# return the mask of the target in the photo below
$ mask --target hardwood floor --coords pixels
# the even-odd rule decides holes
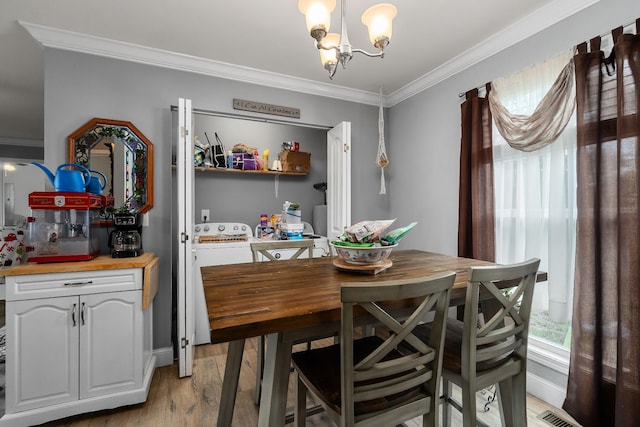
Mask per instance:
[[[135,426],[152,426],[156,427],[183,426],[188,427],[215,426],[226,354],[226,344],[196,346],[193,374],[190,378],[179,379],[177,364],[156,369],[147,402],[122,408],[77,416],[45,424],[52,427]],[[253,390],[255,386],[255,340],[250,340],[246,343],[235,409],[233,426],[248,427],[257,425],[258,409],[253,400]],[[550,426],[537,418],[538,414],[551,409],[557,414],[575,423],[569,416],[560,409],[552,407],[532,396],[528,396],[527,404],[528,416],[528,426]],[[480,419],[491,426],[500,426],[498,403],[489,404],[490,410],[479,415]],[[307,426],[316,427],[333,425],[325,414],[316,414],[307,419]],[[293,374],[288,395],[288,411],[292,412],[294,401]],[[487,395],[478,394],[478,407],[481,412]],[[453,426],[461,425],[460,415],[454,410]],[[416,427],[422,425],[416,419],[406,423],[407,427]]]

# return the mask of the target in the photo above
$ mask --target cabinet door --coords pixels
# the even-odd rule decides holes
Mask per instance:
[[[78,396],[78,351],[79,329],[79,300],[77,296],[11,302],[6,305],[7,340],[6,344],[7,352],[6,375],[7,379],[6,396],[6,412],[10,413],[77,400]]]
[[[143,362],[142,352],[143,348],[143,326],[141,304],[141,291],[126,291],[80,296],[80,309],[80,399],[139,388],[142,384]]]

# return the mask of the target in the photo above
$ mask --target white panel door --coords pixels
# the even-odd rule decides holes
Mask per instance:
[[[327,235],[330,241],[341,235],[346,227],[351,224],[351,122],[342,122],[327,132]]]
[[[180,98],[178,111],[177,166],[177,189],[178,221],[177,239],[179,244],[178,257],[178,295],[177,308],[179,371],[179,377],[191,376],[193,364],[193,347],[195,340],[194,278],[194,261],[192,242],[194,200],[193,196],[194,188],[193,136],[191,100]]]

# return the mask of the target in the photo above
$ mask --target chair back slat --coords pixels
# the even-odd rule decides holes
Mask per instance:
[[[500,357],[510,353],[522,345],[523,341],[521,338],[517,340],[510,340],[499,342],[492,346],[487,347],[483,347],[477,350],[476,355],[476,361],[479,362],[496,359]]]
[[[495,342],[502,341],[508,338],[521,333],[524,328],[524,324],[521,324],[515,327],[511,324],[498,329],[494,329],[491,333],[489,333],[484,336],[478,336],[476,343],[479,347]]]
[[[423,401],[435,411],[437,391],[441,371],[444,330],[451,289],[456,273],[447,272],[441,274],[408,280],[400,280],[372,283],[345,283],[341,285],[342,316],[341,339],[341,360],[344,377],[342,384],[342,400],[343,416],[349,418],[355,404],[367,403],[379,399],[393,401],[393,396],[403,392],[413,395],[414,388],[416,396],[425,399],[428,395],[429,399]],[[390,336],[385,340],[380,340],[354,364],[353,346],[354,306],[360,306],[370,315],[389,329]],[[414,335],[414,330],[430,311],[435,311],[435,333],[429,343],[425,343]],[[389,302],[411,299],[413,310],[408,317],[404,312],[401,317],[390,308]]]
[[[254,262],[260,262],[260,255],[262,255],[270,261],[278,261],[279,259],[274,256],[270,251],[274,250],[297,249],[296,253],[293,253],[290,259],[297,259],[305,252],[307,252],[308,258],[313,258],[313,240],[309,239],[304,239],[300,240],[279,240],[260,242],[253,242],[249,244],[252,252]]]
[[[403,372],[409,369],[418,368],[433,361],[435,357],[435,352],[431,350],[426,354],[420,356],[415,353],[386,362],[381,362],[376,365],[376,369],[360,369],[354,368],[354,381],[359,382],[368,381],[379,377],[383,378]]]
[[[382,381],[376,384],[375,387],[368,386],[354,387],[354,402],[360,402],[383,398],[390,395],[401,393],[407,390],[418,387],[425,383],[432,378],[432,371],[423,369],[419,371],[417,370],[409,371],[404,375],[388,381]]]

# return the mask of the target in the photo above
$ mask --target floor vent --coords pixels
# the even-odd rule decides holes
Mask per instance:
[[[547,424],[551,426],[558,427],[578,427],[577,425],[563,418],[551,411],[547,410],[536,417],[543,421]]]

